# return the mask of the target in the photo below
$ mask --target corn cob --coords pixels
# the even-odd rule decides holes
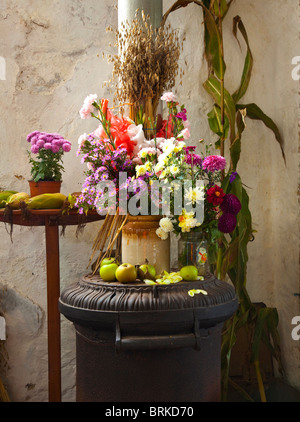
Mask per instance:
[[[0,191],[0,208],[4,208],[6,204],[6,202],[10,196],[17,193],[17,191]]]
[[[28,194],[24,192],[20,192],[9,196],[9,197],[6,202],[6,205],[10,207],[12,209],[18,209],[21,201],[25,201],[30,198],[29,194]]]
[[[60,193],[55,193],[53,194],[41,194],[30,198],[25,201],[28,209],[57,209],[61,208],[63,204],[66,199],[66,196]]]

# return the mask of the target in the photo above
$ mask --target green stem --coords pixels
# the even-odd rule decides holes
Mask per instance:
[[[225,138],[224,133],[225,118],[224,107],[224,91],[225,87],[224,82],[224,69],[223,62],[224,54],[223,33],[222,26],[221,5],[220,0],[218,2],[219,14],[218,19],[220,38],[220,49],[221,53],[220,68],[220,73],[221,97],[220,101],[221,113],[221,133],[222,133],[220,141],[220,152],[223,157],[225,152],[224,149]],[[221,179],[223,180],[225,176],[224,170],[223,169]]]
[[[257,379],[259,387],[259,390],[262,403],[263,402],[267,402],[265,392],[263,381],[261,375],[260,369],[259,362],[257,359],[255,362],[254,360],[254,364],[256,372]]]
[[[221,279],[222,275],[222,258],[223,254],[222,253],[222,249],[221,245],[219,245],[217,254],[216,271],[218,280],[219,279]]]

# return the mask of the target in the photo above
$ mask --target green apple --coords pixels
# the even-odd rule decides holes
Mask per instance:
[[[124,283],[128,283],[136,281],[137,277],[137,271],[134,265],[128,263],[124,263],[119,266],[118,267],[116,271],[116,277],[119,282]]]
[[[187,265],[189,266],[185,266],[180,269],[180,276],[185,280],[193,281],[198,279],[198,271],[196,267],[192,265]]]
[[[146,275],[147,273],[147,272],[153,277],[157,276],[156,275],[156,270],[154,266],[149,264],[144,264],[140,266],[140,268]]]
[[[114,263],[118,264],[119,263],[114,261],[116,261],[114,257],[110,257],[112,258],[104,258],[101,262],[100,267],[105,266],[103,265],[108,265]]]
[[[105,281],[115,281],[116,279],[116,271],[118,267],[118,264],[114,263],[110,263],[112,264],[102,265],[104,266],[100,267],[100,277]]]

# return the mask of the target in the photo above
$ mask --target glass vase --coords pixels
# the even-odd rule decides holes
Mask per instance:
[[[198,276],[204,276],[209,273],[208,254],[208,242],[205,236],[202,232],[185,232],[180,234],[180,238],[178,242],[178,264],[179,270],[185,266],[192,265],[196,267],[198,271]]]

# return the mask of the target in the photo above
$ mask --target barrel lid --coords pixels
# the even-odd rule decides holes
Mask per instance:
[[[198,318],[207,320],[212,319],[217,321],[226,319],[232,315],[237,308],[237,300],[234,288],[229,283],[219,280],[213,276],[209,276],[203,280],[193,281],[182,281],[174,284],[164,285],[147,285],[143,283],[136,283],[124,284],[117,282],[105,282],[97,275],[88,275],[81,278],[78,282],[67,287],[61,294],[59,301],[59,308],[61,313],[71,320],[83,320],[96,321],[114,319],[115,314],[121,315],[123,319],[136,321],[137,316],[140,323],[151,316],[151,320],[166,318],[171,315],[171,318],[174,322],[174,316],[182,319],[183,315],[188,313],[197,314]],[[192,298],[187,292],[196,289],[206,290],[207,294],[195,294]]]

